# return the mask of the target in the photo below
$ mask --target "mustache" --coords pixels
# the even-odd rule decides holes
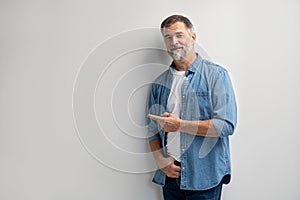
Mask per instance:
[[[179,48],[180,48],[184,49],[184,45],[173,45],[167,50],[169,51],[173,51]]]

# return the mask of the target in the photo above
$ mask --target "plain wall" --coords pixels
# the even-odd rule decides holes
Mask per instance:
[[[206,1],[202,0],[182,1],[143,1],[139,0],[125,1],[75,1],[67,0],[57,1],[33,0],[17,1],[1,0],[0,5],[0,200],[39,200],[48,199],[63,200],[67,199],[78,200],[115,199],[146,200],[161,199],[161,188],[150,182],[155,167],[145,139],[145,112],[146,98],[150,82],[161,72],[166,69],[170,59],[163,50],[164,46],[160,37],[158,27],[163,19],[173,13],[183,14],[189,17],[195,25],[197,36],[197,43],[203,56],[223,66],[229,71],[235,89],[238,102],[238,126],[235,133],[231,138],[232,166],[233,170],[232,181],[223,191],[223,200],[283,199],[299,200],[300,174],[300,133],[299,129],[300,111],[299,75],[300,71],[300,0],[252,0]]]

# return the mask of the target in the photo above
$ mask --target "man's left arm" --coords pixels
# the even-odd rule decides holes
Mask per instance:
[[[234,92],[228,73],[225,70],[220,72],[214,77],[211,92],[213,111],[212,115],[212,119],[204,120],[183,120],[176,116],[170,113],[164,113],[160,116],[150,115],[147,116],[159,122],[164,131],[169,132],[174,132],[179,131],[194,135],[200,136],[211,137],[225,137],[233,134],[236,124],[237,115],[236,102]]]
[[[187,120],[183,120],[176,116],[176,115],[169,113],[164,113],[160,116],[158,116],[149,114],[148,117],[159,122],[163,130],[167,132],[175,132],[179,131],[191,134],[193,135],[211,137],[219,137],[219,135],[214,127],[212,120],[199,120],[195,121]]]

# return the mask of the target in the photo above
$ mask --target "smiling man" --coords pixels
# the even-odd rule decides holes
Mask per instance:
[[[233,134],[236,125],[237,117],[237,112],[235,96],[228,73],[224,68],[218,65],[201,58],[199,54],[195,52],[196,35],[192,24],[188,18],[180,15],[172,15],[164,20],[161,24],[161,31],[167,50],[173,61],[168,70],[163,73],[156,79],[152,85],[148,103],[148,113],[149,121],[148,126],[149,142],[152,153],[159,168],[154,175],[153,182],[162,185],[164,198],[166,200],[204,199],[217,200],[221,198],[222,185],[230,183],[231,171],[229,141],[229,136]]]

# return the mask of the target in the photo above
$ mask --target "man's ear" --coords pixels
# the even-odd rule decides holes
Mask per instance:
[[[192,39],[196,42],[196,34],[195,31],[192,35]]]

